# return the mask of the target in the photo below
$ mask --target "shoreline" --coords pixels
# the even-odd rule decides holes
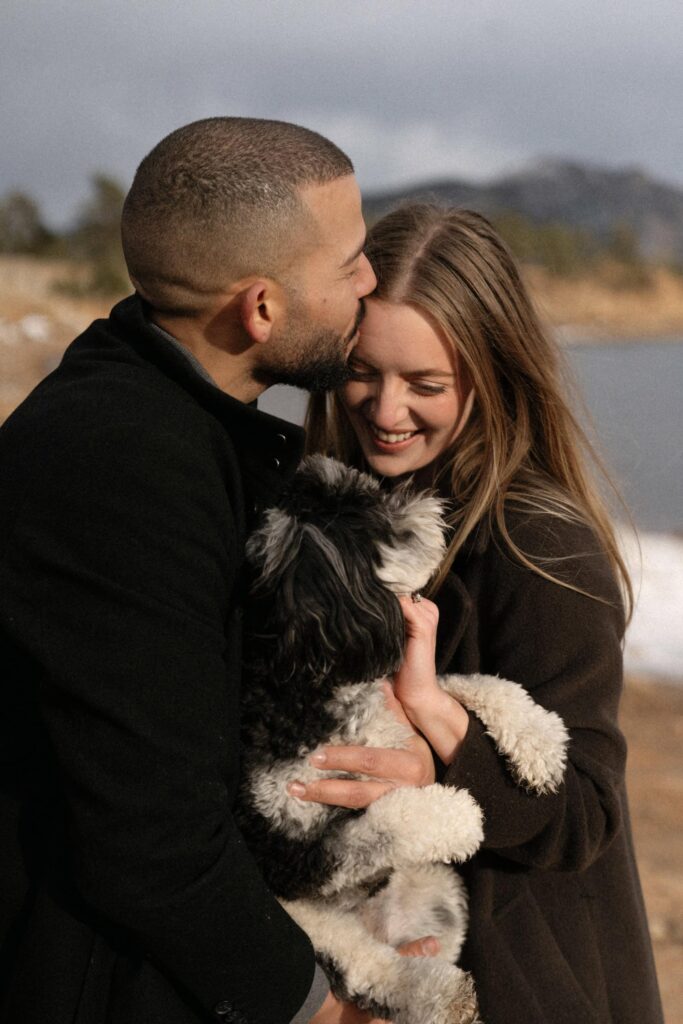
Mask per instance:
[[[608,333],[568,324],[551,325],[550,329],[556,341],[561,348],[597,347],[604,346],[627,348],[632,345],[683,345],[683,323],[680,330],[664,334],[641,332],[635,332],[631,335],[625,334]]]
[[[592,345],[639,342],[683,343],[683,275],[661,268],[651,268],[649,283],[641,287],[621,288],[609,287],[595,277],[557,277],[540,267],[523,266],[522,275],[541,319],[562,345],[573,344]]]

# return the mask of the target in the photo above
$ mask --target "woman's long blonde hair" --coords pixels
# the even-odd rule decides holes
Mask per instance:
[[[366,252],[378,278],[376,297],[395,304],[409,304],[427,313],[454,345],[474,388],[475,402],[471,413],[457,440],[434,467],[434,485],[455,499],[450,521],[453,533],[445,559],[430,591],[437,591],[467,538],[482,522],[495,527],[515,557],[535,572],[571,589],[580,589],[553,574],[514,544],[506,523],[505,508],[547,513],[564,520],[589,524],[606,551],[616,577],[621,583],[628,615],[632,606],[631,584],[606,507],[586,466],[591,464],[604,473],[568,404],[566,372],[558,347],[544,334],[510,251],[487,220],[475,212],[426,204],[406,204],[378,221],[369,232]],[[325,452],[351,464],[365,468],[359,445],[338,396],[312,396],[307,419],[309,450]]]

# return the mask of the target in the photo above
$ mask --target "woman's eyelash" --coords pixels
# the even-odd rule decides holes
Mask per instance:
[[[414,383],[412,386],[422,392],[435,395],[444,393],[446,390],[445,386]]]
[[[442,394],[446,391],[446,387],[442,385],[435,385],[414,381],[411,385],[414,389],[423,394],[434,395]],[[352,380],[364,382],[373,380],[376,376],[375,372],[355,369],[351,366],[350,371]]]

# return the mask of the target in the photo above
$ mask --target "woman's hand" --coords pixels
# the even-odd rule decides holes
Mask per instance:
[[[351,1004],[339,1002],[330,992],[323,1004],[308,1024],[386,1024],[379,1019],[371,1016],[368,1012],[360,1010]],[[409,957],[426,956],[435,956],[439,951],[439,943],[433,936],[400,946],[398,950],[400,955]]]
[[[439,687],[435,666],[437,629],[439,617],[439,609],[432,601],[423,598],[418,602],[413,601],[411,597],[404,595],[399,597],[405,621],[406,643],[403,662],[393,678],[393,687],[395,695],[402,705],[409,719],[413,722],[413,716],[431,702],[438,702],[443,691]]]
[[[404,786],[421,787],[435,782],[435,767],[432,752],[427,742],[413,728],[389,684],[385,684],[385,697],[387,705],[397,719],[410,728],[413,734],[407,749],[375,748],[364,746],[325,746],[310,757],[310,763],[321,769],[362,774],[370,778],[356,780],[348,779],[322,778],[306,785],[298,782],[289,785],[288,791],[299,799],[350,808],[365,808],[385,793],[393,789]]]
[[[438,607],[426,598],[416,602],[407,596],[400,596],[400,600],[404,615],[406,630],[406,644],[404,660],[393,680],[393,689],[412,725],[424,735],[443,763],[450,765],[463,741],[470,723],[467,712],[459,702],[442,690],[438,683],[435,664],[437,630],[439,615]]]

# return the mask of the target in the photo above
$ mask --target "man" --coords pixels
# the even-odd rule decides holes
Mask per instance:
[[[123,246],[135,292],[73,343],[61,364],[10,418],[0,434],[1,516],[0,651],[5,690],[0,853],[1,1020],[7,1024],[185,1024],[205,1020],[281,1024],[294,1018],[328,1021],[341,1009],[315,987],[311,943],[267,891],[230,815],[238,780],[241,569],[245,537],[258,507],[270,502],[301,456],[302,431],[256,410],[253,400],[276,380],[319,390],[340,384],[374,275],[366,259],[359,191],[348,158],[327,140],[294,124],[216,117],[180,128],[160,143],[139,167],[123,211]]]

